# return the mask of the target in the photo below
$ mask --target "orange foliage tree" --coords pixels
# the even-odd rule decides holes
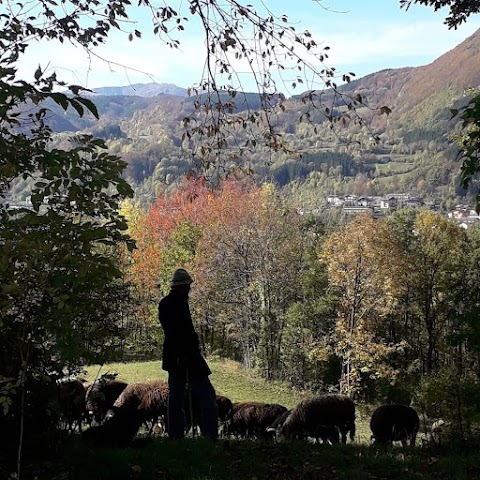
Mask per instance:
[[[281,368],[280,355],[285,313],[294,296],[301,264],[302,243],[299,239],[298,215],[285,207],[271,186],[260,187],[231,180],[225,181],[213,192],[201,181],[188,180],[172,196],[162,195],[137,224],[135,236],[138,250],[133,254],[132,279],[139,287],[152,292],[151,299],[150,319],[156,321],[156,305],[159,282],[164,294],[168,292],[168,282],[172,271],[181,266],[191,271],[195,279],[195,287],[192,291],[191,304],[203,345],[217,352],[243,361],[246,366],[260,365],[266,377],[273,377]]]

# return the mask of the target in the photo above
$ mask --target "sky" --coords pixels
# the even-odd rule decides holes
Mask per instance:
[[[354,72],[358,78],[383,69],[426,65],[453,48],[480,28],[480,16],[473,16],[456,30],[449,30],[443,22],[448,10],[435,11],[429,7],[414,5],[407,11],[400,9],[398,0],[251,0],[246,2],[256,4],[260,13],[266,7],[278,15],[285,13],[299,31],[308,30],[317,42],[330,47],[327,66],[334,66],[339,74]],[[19,65],[19,71],[23,77],[29,79],[39,64],[50,72],[54,71],[69,84],[79,84],[90,89],[105,86],[123,86],[139,83],[170,83],[186,88],[196,84],[201,80],[206,53],[204,36],[199,26],[191,22],[186,24],[186,30],[177,36],[181,43],[179,50],[173,50],[148,32],[151,28],[151,21],[145,10],[133,9],[131,13],[131,23],[126,29],[135,28],[143,32],[142,38],[129,42],[127,33],[115,33],[104,46],[95,50],[95,55],[104,59],[90,56],[81,48],[52,42],[32,42]],[[255,85],[252,75],[247,75],[247,65],[238,63],[236,67],[240,75],[243,90],[254,91]],[[182,3],[185,9],[186,0],[172,0],[169,4]]]

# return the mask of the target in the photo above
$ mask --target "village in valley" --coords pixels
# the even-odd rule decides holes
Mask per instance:
[[[327,196],[326,201],[328,208],[341,209],[345,215],[355,215],[361,213],[366,213],[370,214],[375,218],[379,218],[390,214],[397,210],[404,208],[410,208],[414,209],[427,208],[441,212],[440,203],[434,200],[430,201],[425,201],[408,193],[393,193],[383,196],[359,196],[351,194],[342,196],[338,195],[331,195]],[[455,220],[461,227],[466,229],[470,226],[480,222],[480,216],[477,212],[474,206],[465,204],[458,204],[451,210],[444,212],[448,218]]]
[[[447,211],[443,211],[438,200],[432,200],[426,201],[418,197],[408,193],[394,193],[383,196],[361,196],[352,194],[344,195],[328,195],[326,198],[326,204],[327,208],[340,210],[346,215],[351,216],[364,213],[372,215],[373,218],[379,218],[384,217],[398,210],[405,208],[418,209],[423,208],[427,208],[444,213],[447,217],[456,221],[462,228],[466,229],[470,226],[480,223],[480,216],[473,205],[463,204],[458,204],[452,209]],[[12,210],[18,210],[24,208],[31,208],[32,205],[30,197],[26,197],[24,202],[5,200],[2,202]],[[310,209],[304,209],[300,208],[298,211],[302,216],[306,213],[318,214],[322,208]],[[48,197],[43,201],[48,204]]]

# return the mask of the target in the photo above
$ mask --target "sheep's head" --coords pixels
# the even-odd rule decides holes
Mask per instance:
[[[118,416],[116,411],[115,408],[111,408],[106,412],[104,420],[107,422],[111,421],[117,417]]]

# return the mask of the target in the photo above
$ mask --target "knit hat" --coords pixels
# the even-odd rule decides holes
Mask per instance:
[[[189,273],[183,268],[178,268],[180,269],[175,270],[172,276],[170,284],[171,287],[179,285],[189,285],[194,282],[193,281],[193,280]]]

